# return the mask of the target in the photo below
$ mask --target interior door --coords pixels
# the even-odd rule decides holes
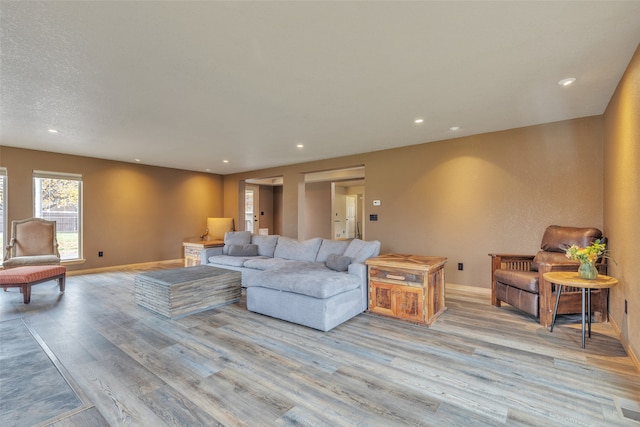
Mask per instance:
[[[356,195],[346,195],[346,238],[356,238]]]

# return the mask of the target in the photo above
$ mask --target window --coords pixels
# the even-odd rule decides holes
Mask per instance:
[[[34,216],[44,219],[56,221],[57,237],[61,260],[82,259],[82,175],[38,171],[34,171]]]
[[[0,168],[0,244],[2,245],[0,249],[1,253],[0,256],[0,260],[3,260],[5,253],[4,249],[8,245],[7,238],[7,222],[6,224],[7,217],[6,210],[7,212],[6,201],[7,179],[7,174],[5,168]]]

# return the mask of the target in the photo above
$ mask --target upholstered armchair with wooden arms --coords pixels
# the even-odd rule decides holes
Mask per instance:
[[[556,226],[549,226],[543,236],[540,251],[535,255],[489,254],[492,258],[491,273],[491,304],[498,307],[504,302],[533,316],[538,317],[541,325],[550,326],[556,298],[555,284],[545,281],[542,274],[551,271],[577,271],[580,263],[567,259],[565,253],[566,249],[573,244],[583,247],[598,239],[604,240],[601,230],[594,228],[583,228]],[[581,293],[579,288],[564,287],[558,309],[558,314],[581,313]],[[596,321],[608,321],[608,289],[592,291],[592,310]],[[600,273],[607,274],[607,264],[602,260],[597,266]]]
[[[56,234],[56,222],[37,218],[31,218],[23,220],[16,220],[12,221],[12,233],[10,242],[6,249],[5,258],[2,265],[4,269],[23,266],[44,265],[60,265],[60,257]]]

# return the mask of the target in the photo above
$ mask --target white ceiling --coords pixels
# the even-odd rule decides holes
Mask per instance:
[[[137,158],[146,164],[226,174],[453,138],[460,136],[602,114],[640,39],[640,1],[553,2],[541,1],[369,2],[365,1],[317,2],[62,1],[31,2],[3,0],[0,4],[0,96],[0,143],[4,145],[132,162]],[[557,82],[564,77],[577,77],[575,85],[561,88]],[[421,126],[412,123],[418,116],[426,121]],[[450,126],[463,127],[458,133],[449,130]],[[47,132],[49,128],[59,129],[58,135]]]

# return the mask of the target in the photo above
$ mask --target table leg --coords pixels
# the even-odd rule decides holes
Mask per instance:
[[[585,297],[586,289],[582,287],[582,347],[584,350],[585,346]]]
[[[591,290],[590,287],[587,291],[588,299],[588,337],[591,338],[591,325],[592,321],[591,316]]]
[[[557,311],[561,294],[563,285],[559,284],[556,284],[557,288],[557,295],[553,313],[552,318],[552,322],[550,328],[550,332],[554,331],[553,330],[554,325],[557,313]]]

